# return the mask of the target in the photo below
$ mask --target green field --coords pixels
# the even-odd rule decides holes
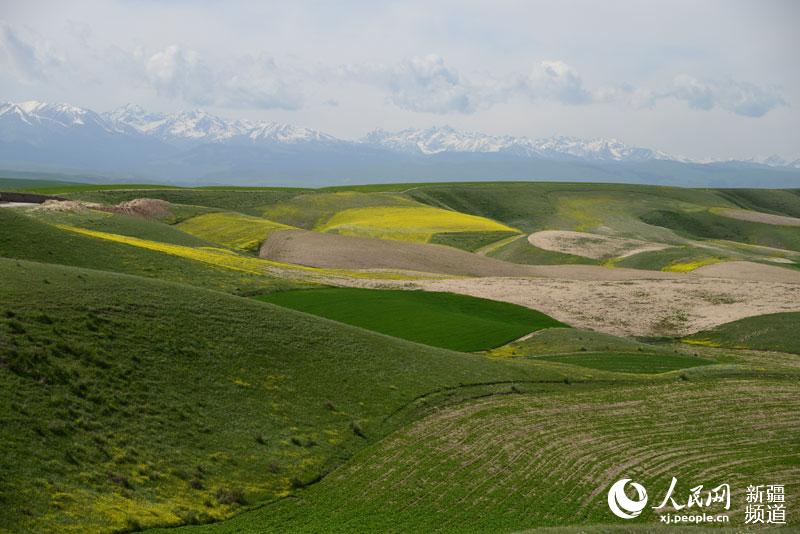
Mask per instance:
[[[265,301],[389,335],[433,346],[470,352],[484,350],[499,346],[536,330],[565,325],[544,314],[519,306],[455,294],[415,291],[375,290],[344,288],[331,288],[277,293],[259,298]]]

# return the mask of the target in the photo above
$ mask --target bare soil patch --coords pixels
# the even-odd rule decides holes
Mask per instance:
[[[800,226],[800,218],[771,214],[748,210],[738,209],[729,209],[728,208],[718,210],[718,214],[729,218],[774,225],[789,226]]]
[[[595,259],[621,258],[648,251],[661,250],[670,247],[668,245],[632,239],[621,238],[581,232],[552,230],[546,230],[531,234],[527,239],[531,244],[541,249]]]
[[[145,218],[158,218],[171,216],[170,203],[159,199],[140,198],[135,199],[115,205],[109,205],[97,203],[72,200],[47,200],[33,208],[38,211],[66,212],[73,211],[79,211],[89,209]]]
[[[675,279],[601,280],[579,279],[484,278],[415,281],[397,285],[407,289],[422,289],[432,291],[447,291],[513,303],[536,309],[572,326],[625,336],[682,336],[746,317],[779,312],[800,311],[800,284],[683,276]],[[384,287],[390,284],[361,281],[357,284]]]
[[[481,277],[540,277],[603,280],[622,280],[642,278],[677,278],[684,276],[673,273],[627,269],[612,269],[589,265],[559,265],[537,266],[515,264],[440,245],[390,241],[373,238],[346,236],[300,230],[273,231],[260,248],[260,256],[267,259],[289,263],[324,268],[353,269],[385,269]]]
[[[746,280],[789,283],[800,284],[800,271],[787,268],[746,261],[732,261],[708,265],[694,270],[695,274],[700,276],[741,280]]]

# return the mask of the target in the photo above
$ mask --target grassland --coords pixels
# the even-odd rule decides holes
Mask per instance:
[[[691,487],[700,483],[709,488],[721,483],[731,484],[731,525],[742,525],[746,486],[757,481],[784,480],[788,487],[800,482],[800,443],[788,437],[800,431],[798,386],[795,381],[735,379],[712,383],[687,381],[605,388],[578,385],[534,388],[531,394],[497,396],[436,411],[356,454],[352,460],[295,499],[287,499],[220,524],[190,530],[198,532],[245,532],[258,530],[296,532],[347,532],[392,531],[400,524],[408,532],[515,532],[537,527],[572,525],[567,531],[581,532],[593,525],[618,524],[621,530],[651,531],[657,527],[658,515],[648,509],[638,518],[623,525],[610,514],[604,498],[610,484],[621,477],[631,477],[643,484],[655,501],[663,496],[673,475],[678,477],[676,500],[685,502]]]
[[[116,274],[0,259],[0,341],[0,408],[4,454],[0,456],[0,528],[15,532],[83,532],[202,521],[228,516],[244,503],[275,498],[313,480],[335,460],[385,434],[384,418],[424,393],[471,383],[506,383],[558,378],[557,374],[528,366],[430,348],[251,300],[189,287]]]
[[[653,512],[624,524],[609,514],[604,495],[611,482],[628,475],[643,483],[656,499],[676,475],[683,497],[696,484],[730,483],[734,489],[731,527],[741,527],[745,485],[784,482],[791,500],[800,481],[800,377],[799,312],[751,317],[679,339],[634,339],[572,328],[532,309],[453,294],[407,290],[415,286],[448,288],[463,282],[483,282],[503,291],[537,295],[525,303],[591,327],[614,324],[633,328],[641,318],[683,333],[690,313],[793,308],[797,285],[758,281],[661,278],[628,280],[615,267],[688,270],[707,260],[800,261],[797,229],[721,217],[716,210],[741,209],[800,218],[799,191],[701,190],[623,185],[544,183],[396,184],[311,190],[279,188],[180,188],[127,184],[100,186],[31,182],[32,189],[110,205],[145,196],[170,201],[170,215],[147,219],[89,210],[66,212],[0,208],[0,532],[125,532],[184,525],[182,532],[509,532],[558,526],[569,532],[652,531],[657,525]],[[443,244],[463,250],[380,240],[398,255],[368,249],[390,263],[342,269],[272,262],[250,254],[261,240],[285,225],[299,228],[348,257],[342,236],[313,232],[319,230]],[[539,230],[568,230],[669,245],[668,249],[609,259],[604,269],[508,266],[504,271],[473,271],[492,257],[525,264],[599,263],[595,260],[533,247],[525,237]],[[444,251],[473,278],[414,281],[390,264],[425,250]],[[401,287],[406,290],[322,288],[308,281]],[[787,531],[798,528],[798,516],[789,508]],[[599,273],[620,274],[621,279],[584,280]]]
[[[762,315],[743,319],[721,325],[713,329],[692,335],[683,339],[686,343],[732,348],[786,352],[800,354],[800,313],[790,313]]]
[[[564,326],[559,322],[544,314],[519,306],[455,294],[394,290],[374,290],[351,288],[330,288],[277,293],[259,298],[265,301],[401,338],[432,346],[470,352],[484,350],[499,346],[539,329]]]
[[[260,245],[272,231],[280,229],[291,229],[292,227],[262,218],[236,213],[218,212],[200,215],[183,221],[176,226],[179,230],[211,242],[235,249],[249,251],[257,250]]]

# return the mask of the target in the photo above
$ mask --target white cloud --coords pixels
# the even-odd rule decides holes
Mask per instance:
[[[399,108],[417,112],[425,112],[441,114],[454,112],[463,113],[472,113],[478,109],[480,101],[477,89],[454,69],[446,65],[443,57],[433,54],[422,57],[415,57],[404,60],[395,65],[372,63],[343,66],[340,73],[343,77],[378,87],[388,92],[387,100]]]
[[[48,79],[48,70],[63,63],[63,59],[56,54],[48,43],[35,36],[31,36],[27,39],[4,21],[0,20],[0,63],[15,73],[19,81],[31,83]]]
[[[144,67],[149,83],[162,96],[179,99],[195,105],[216,105],[225,107],[297,109],[302,104],[302,92],[284,79],[288,74],[280,69],[273,59],[266,56],[244,56],[227,61],[225,65],[210,65],[199,53],[173,45],[155,53],[145,60]]]
[[[585,88],[580,75],[573,67],[559,60],[541,61],[527,76],[519,79],[519,92],[533,99],[552,100],[571,105],[590,103],[594,98],[590,91]]]
[[[705,111],[717,108],[742,116],[758,118],[778,107],[789,106],[787,102],[776,88],[767,86],[760,86],[747,82],[732,80],[723,81],[713,80],[702,80],[686,74],[678,74],[667,87],[659,90],[638,90],[632,96],[631,103],[637,107],[654,107],[659,100],[674,99],[685,103],[692,109]]]

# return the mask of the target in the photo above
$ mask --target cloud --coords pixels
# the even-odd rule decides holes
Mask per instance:
[[[54,53],[48,43],[35,37],[26,39],[12,27],[4,21],[0,21],[0,63],[5,65],[16,74],[18,80],[27,83],[48,80],[48,69],[58,66],[64,61]],[[36,42],[28,42],[33,39]]]
[[[463,113],[471,113],[477,110],[480,104],[479,92],[475,86],[461,76],[458,71],[446,65],[443,57],[433,54],[420,57],[415,57],[404,60],[394,65],[387,65],[376,63],[369,63],[345,66],[340,69],[340,74],[345,78],[379,87],[388,93],[387,100],[399,108],[411,111],[442,114],[454,112]]]
[[[195,104],[205,105],[213,102],[213,94],[215,82],[213,72],[202,60],[198,54],[173,45],[155,53],[145,61],[145,71],[152,87],[161,95],[173,98],[179,98]]]
[[[288,73],[279,68],[273,59],[267,56],[243,56],[227,60],[225,65],[212,65],[197,52],[173,45],[149,56],[143,63],[148,81],[159,95],[179,99],[195,105],[215,105],[224,107],[298,109],[302,103],[302,92],[294,85],[285,80]]]
[[[761,117],[774,108],[788,105],[781,95],[775,88],[767,87],[760,87],[751,83],[731,80],[722,82],[716,81],[702,81],[684,74],[676,77],[666,95],[686,102],[691,108],[696,109],[708,110],[717,107],[741,116],[754,117]]]
[[[759,86],[751,83],[733,80],[722,81],[712,80],[702,80],[686,74],[680,74],[664,89],[651,91],[639,90],[634,94],[632,102],[635,107],[653,107],[660,100],[673,99],[686,103],[691,109],[707,111],[717,108],[742,116],[757,118],[778,107],[789,106],[787,102],[776,88]]]
[[[561,61],[555,60],[541,61],[528,75],[517,80],[519,93],[535,100],[552,100],[571,105],[590,103],[594,98],[591,92],[585,88],[580,75],[573,67]]]

